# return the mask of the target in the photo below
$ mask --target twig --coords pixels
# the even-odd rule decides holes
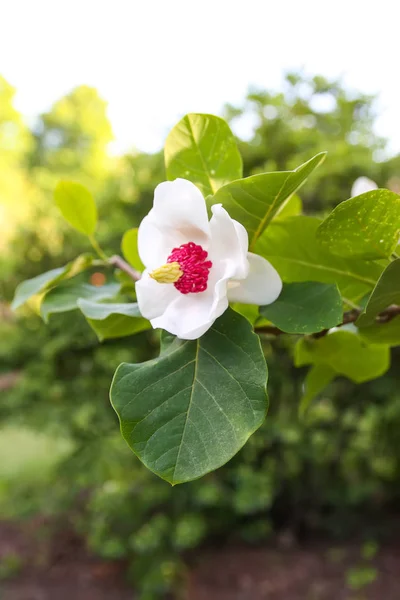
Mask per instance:
[[[141,273],[132,268],[123,258],[117,255],[115,255],[108,259],[108,263],[114,266],[128,274],[134,281],[138,281],[141,277]]]
[[[392,305],[378,315],[375,320],[378,323],[386,323],[388,322],[400,314],[400,306],[396,305]],[[343,314],[343,322],[337,325],[337,328],[347,324],[356,322],[363,310],[354,309]],[[256,332],[264,334],[277,336],[287,333],[274,326],[263,326],[255,329]],[[325,329],[321,331],[310,335],[309,337],[318,338],[325,336],[329,331],[329,329]]]

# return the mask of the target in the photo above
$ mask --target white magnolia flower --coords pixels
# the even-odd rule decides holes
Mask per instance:
[[[248,252],[248,236],[244,227],[230,217],[220,203],[212,207],[213,217],[208,221],[206,203],[199,189],[189,181],[180,178],[175,181],[161,183],[155,190],[153,208],[140,224],[138,235],[138,248],[140,257],[146,268],[136,286],[138,304],[142,315],[150,320],[154,328],[161,328],[183,339],[197,339],[207,331],[218,317],[228,308],[229,301],[261,305],[271,304],[279,296],[282,286],[280,276],[268,261],[257,255]]]
[[[377,184],[372,180],[366,177],[362,176],[354,181],[351,191],[351,198],[373,190],[378,189]]]

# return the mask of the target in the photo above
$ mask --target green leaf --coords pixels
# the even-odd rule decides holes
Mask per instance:
[[[208,205],[222,203],[224,207],[232,218],[240,222],[246,229],[249,235],[249,249],[253,249],[256,241],[278,212],[285,204],[299,187],[304,183],[310,174],[325,158],[325,153],[321,153],[299,167],[294,171],[268,173],[256,175],[230,183],[219,189],[213,197],[208,199]]]
[[[388,267],[384,270],[371,295],[366,306],[363,315],[362,313],[355,324],[359,327],[364,327],[372,324],[377,315],[393,304],[400,305],[400,259],[396,259],[388,265]]]
[[[242,160],[233,135],[227,123],[222,119],[213,115],[192,113],[187,115],[172,129],[167,138],[164,151],[167,176],[170,181],[178,177],[187,179],[196,184],[205,196],[215,193],[219,187],[231,181],[242,177]]]
[[[383,269],[383,265],[373,262],[345,259],[331,254],[328,249],[321,246],[316,239],[316,232],[320,222],[318,218],[304,216],[288,217],[283,221],[274,221],[258,241],[255,248],[255,252],[267,258],[278,271],[283,280],[287,282],[304,281],[318,281],[324,283],[336,283],[343,297],[351,300],[361,298],[373,288]]]
[[[295,194],[289,198],[287,202],[285,202],[277,212],[274,219],[285,219],[289,217],[301,215],[303,210],[302,202],[300,197]]]
[[[139,256],[138,249],[138,228],[134,228],[125,232],[122,239],[121,248],[123,255],[130,265],[134,267],[137,271],[142,272],[145,268]]]
[[[329,365],[323,364],[315,364],[308,372],[304,382],[304,393],[301,399],[299,407],[299,415],[303,417],[312,401],[335,377],[336,373]]]
[[[255,305],[240,303],[235,303],[231,306],[234,310],[243,316],[253,325],[255,324],[259,317],[259,307]]]
[[[183,341],[163,333],[160,358],[141,364],[122,364],[117,369],[111,389],[111,401],[120,419],[122,435],[131,448],[149,469],[172,484],[193,480],[223,465],[242,447],[249,437],[264,422],[267,406],[267,369],[259,339],[246,319],[229,308],[200,339],[193,341]]]
[[[352,258],[373,259],[386,258],[390,256],[398,244],[400,232],[400,196],[390,191],[383,189],[378,189],[357,196],[339,204],[320,226],[316,238],[335,255]]]
[[[339,330],[318,339],[304,337],[300,339],[295,348],[295,366],[302,366],[308,364],[321,365],[327,365],[338,374],[346,376],[357,383],[361,383],[378,377],[388,370],[390,363],[390,351],[388,347],[383,345],[369,345],[359,336],[349,331]]]
[[[67,281],[49,291],[45,296],[41,304],[41,315],[44,321],[48,322],[49,316],[54,313],[68,312],[78,308],[78,299],[98,300],[116,297],[120,289],[120,285],[116,283],[109,283],[102,286],[94,286],[87,283],[71,281]]]
[[[98,337],[100,341],[107,339],[127,336],[138,333],[147,329],[151,328],[150,322],[141,316],[137,303],[114,303],[106,304],[98,303],[90,300],[78,299],[77,304]]]
[[[89,254],[82,254],[73,261],[62,267],[51,270],[19,284],[16,290],[14,298],[11,307],[14,310],[26,303],[29,299],[38,294],[43,293],[58,284],[62,280],[70,278],[91,266],[93,260],[93,256]]]
[[[398,316],[386,323],[374,323],[369,326],[360,328],[359,333],[363,339],[373,344],[387,344],[391,346],[396,346],[400,345],[400,316]]]
[[[315,282],[297,282],[284,284],[281,294],[275,302],[269,305],[260,307],[260,314],[268,319],[276,326],[286,333],[297,334],[309,334],[336,326],[341,322],[343,313],[342,306],[342,300],[337,286],[333,284],[326,284]]]
[[[70,181],[60,181],[56,187],[54,194],[55,202],[60,209],[63,216],[70,225],[80,232],[88,236],[92,236],[95,231],[97,223],[97,208],[92,194],[82,185],[78,183]]]

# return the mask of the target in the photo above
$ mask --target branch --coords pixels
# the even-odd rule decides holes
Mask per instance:
[[[123,258],[117,255],[115,255],[108,259],[108,263],[114,266],[128,274],[134,281],[138,281],[141,277],[141,273],[132,268]]]
[[[375,320],[378,323],[387,323],[400,314],[400,306],[396,305],[392,305],[377,316]],[[355,322],[363,311],[358,309],[354,309],[343,314],[343,322],[336,326],[340,327],[347,324]],[[276,336],[287,333],[272,325],[270,326],[265,326],[255,329],[256,332]],[[329,329],[325,329],[321,331],[310,335],[309,337],[318,338],[325,336],[329,331]]]

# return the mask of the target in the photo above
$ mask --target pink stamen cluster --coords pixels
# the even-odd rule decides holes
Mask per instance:
[[[183,294],[204,292],[207,288],[207,284],[210,270],[212,266],[212,262],[207,259],[208,253],[200,245],[190,242],[180,246],[179,248],[174,248],[167,260],[167,263],[178,262],[183,273],[179,280],[174,283],[174,286]]]

